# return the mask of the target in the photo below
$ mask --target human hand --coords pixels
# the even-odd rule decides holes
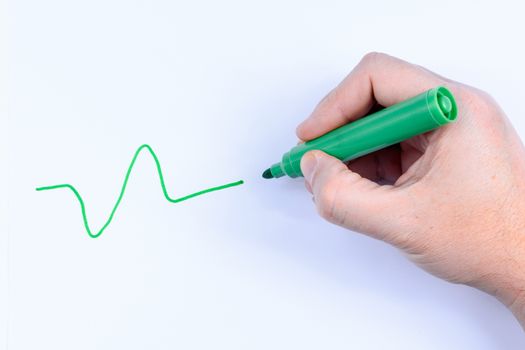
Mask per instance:
[[[439,85],[447,86],[455,95],[458,106],[458,117],[455,123],[354,160],[346,164],[320,151],[311,151],[303,156],[301,166],[307,189],[312,192],[319,214],[329,221],[347,228],[387,242],[401,249],[417,264],[434,275],[452,282],[470,285],[494,295],[510,308],[525,328],[525,151],[519,138],[503,112],[489,95],[479,90],[441,77],[423,68],[383,54],[373,53],[365,56],[350,74],[318,104],[311,116],[298,126],[297,135],[302,140],[307,141],[363,116],[377,105],[386,107],[400,102]]]

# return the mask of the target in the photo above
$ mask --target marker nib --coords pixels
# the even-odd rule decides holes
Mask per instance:
[[[263,172],[262,177],[266,179],[270,179],[274,177],[272,173],[271,172],[270,168],[267,169]]]

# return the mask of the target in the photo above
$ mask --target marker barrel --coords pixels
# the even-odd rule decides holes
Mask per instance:
[[[343,161],[348,161],[400,142],[432,130],[454,121],[457,116],[457,106],[453,95],[446,87],[436,87],[407,100],[374,113],[336,129],[320,137],[296,146],[283,155],[281,162],[271,166],[270,171],[274,178],[283,176],[296,177],[302,176],[300,165],[300,160],[305,153],[312,150],[320,150]]]

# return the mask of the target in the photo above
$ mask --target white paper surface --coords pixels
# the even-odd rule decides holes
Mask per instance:
[[[522,349],[525,345],[522,330],[509,312],[493,298],[471,288],[445,283],[418,269],[388,245],[331,225],[319,218],[301,180],[282,179],[265,182],[259,174],[296,142],[295,127],[368,51],[384,51],[486,90],[496,97],[524,138],[525,53],[521,41],[525,28],[519,3],[501,1],[490,6],[475,1],[401,2],[210,1],[112,0],[19,0],[10,2],[9,23],[9,301],[8,330],[0,338],[9,349],[417,349]],[[162,164],[168,190],[174,197],[243,178],[245,185],[170,205],[163,197],[152,159],[145,153],[140,156],[113,222],[98,240],[86,236],[77,200],[66,190],[35,192],[34,187],[62,183],[73,183],[85,199],[90,225],[100,228],[114,204],[133,153],[142,142],[151,144]]]

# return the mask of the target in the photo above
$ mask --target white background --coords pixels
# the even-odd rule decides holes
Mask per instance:
[[[9,281],[9,313],[0,312],[8,332],[0,332],[0,343],[11,349],[409,349],[524,349],[525,335],[510,313],[493,298],[470,288],[440,281],[411,265],[395,248],[331,225],[319,218],[301,180],[282,179],[264,182],[259,174],[297,141],[293,129],[368,51],[383,51],[425,66],[446,76],[485,89],[496,98],[525,138],[525,63],[523,9],[518,2],[446,1],[269,1],[67,0],[16,0],[9,3],[9,234],[8,277],[2,269],[2,301]],[[34,187],[69,182],[77,187],[86,201],[89,219],[95,229],[103,224],[112,208],[134,151],[141,143],[150,143],[161,159],[169,192],[175,196],[243,178],[247,184],[173,205],[163,199],[152,159],[144,153],[137,163],[124,198],[112,224],[98,240],[85,235],[77,200],[66,190],[36,193]],[[2,240],[2,257],[7,256],[5,234]]]
[[[8,213],[7,200],[7,183],[8,179],[7,172],[8,167],[7,162],[7,148],[8,142],[7,138],[8,134],[7,129],[7,58],[6,50],[7,46],[7,2],[0,0],[0,331],[0,349],[3,349],[7,343],[7,324],[8,314],[7,303],[8,299],[7,288],[8,245],[7,222]]]

